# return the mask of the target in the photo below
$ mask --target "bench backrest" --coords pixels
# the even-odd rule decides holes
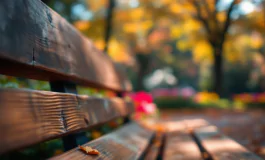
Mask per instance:
[[[74,136],[68,135],[97,125],[102,124],[119,117],[126,117],[134,111],[133,103],[125,100],[121,97],[109,98],[99,98],[77,95],[76,84],[83,85],[100,89],[106,89],[117,93],[117,95],[131,90],[131,85],[124,73],[122,69],[116,66],[107,55],[97,49],[90,40],[85,37],[63,18],[39,0],[0,0],[0,74],[49,81],[53,92],[16,89],[0,89],[0,153],[2,153],[48,140],[64,136],[64,144],[66,151],[76,146],[76,141]]]

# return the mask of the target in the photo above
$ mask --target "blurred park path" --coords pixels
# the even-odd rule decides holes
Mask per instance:
[[[194,119],[205,119],[210,123],[217,126],[221,132],[230,137],[253,152],[254,152],[260,156],[265,159],[265,115],[265,111],[263,110],[236,111],[222,110],[209,109],[205,110],[161,110],[161,118],[166,121],[174,121]]]

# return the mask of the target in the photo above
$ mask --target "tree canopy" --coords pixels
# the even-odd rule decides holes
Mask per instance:
[[[246,85],[253,81],[253,69],[260,78],[265,76],[261,68],[264,68],[264,64],[255,61],[264,61],[264,56],[265,51],[264,42],[265,35],[264,30],[265,21],[264,2],[259,0],[151,0],[115,0],[115,6],[113,10],[112,21],[112,29],[109,40],[109,47],[108,54],[116,61],[125,65],[130,66],[139,71],[134,77],[144,76],[159,68],[168,67],[172,68],[174,74],[179,80],[179,85],[189,82],[191,86],[202,89],[213,90],[218,93],[223,92],[222,87],[224,86],[227,73],[230,72],[235,65],[240,66],[243,71],[246,66],[251,66],[252,70],[244,70],[247,75]],[[78,1],[70,0],[50,0],[48,4],[63,16],[67,18],[77,28],[83,33],[93,40],[96,46],[103,50],[105,46],[106,24],[106,20],[110,1],[106,0],[82,0]],[[142,83],[143,79],[139,79],[137,83]],[[255,83],[259,83],[258,77]],[[144,85],[138,88],[143,89]]]

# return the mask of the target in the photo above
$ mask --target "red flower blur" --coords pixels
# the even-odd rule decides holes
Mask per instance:
[[[128,96],[134,101],[136,109],[136,113],[135,118],[138,119],[145,115],[151,115],[156,113],[156,106],[153,102],[153,98],[152,95],[146,92],[142,91],[138,92],[137,92],[129,94]]]

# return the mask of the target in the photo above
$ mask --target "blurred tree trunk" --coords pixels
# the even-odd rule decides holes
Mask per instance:
[[[229,27],[231,24],[231,14],[234,7],[237,1],[236,0],[232,1],[229,7],[226,12],[226,19],[222,28],[217,19],[217,8],[216,10],[217,3],[221,0],[215,0],[215,7],[213,11],[211,11],[209,5],[207,1],[190,0],[190,1],[193,5],[195,8],[197,13],[193,17],[202,23],[205,29],[208,36],[208,41],[211,45],[214,51],[213,55],[214,59],[213,76],[214,83],[213,84],[213,91],[220,95],[222,95],[223,89],[222,90],[223,82],[223,46]],[[206,17],[203,13],[203,7],[205,8],[207,15]]]
[[[142,53],[138,53],[140,52],[136,53],[136,58],[138,63],[138,67],[137,82],[135,90],[137,91],[141,91],[145,89],[143,83],[144,77],[147,72],[149,65],[150,60],[149,55],[150,54]]]
[[[109,4],[107,5],[109,5],[107,11],[106,25],[105,36],[105,43],[104,52],[106,53],[108,52],[108,48],[109,40],[111,35],[112,27],[112,22],[113,12],[115,5],[115,0],[109,0]]]
[[[222,57],[223,59],[222,54],[222,48],[224,47],[220,46],[214,46],[214,67],[213,71],[214,81],[215,82],[213,87],[213,91],[219,94],[219,95],[222,94],[222,90],[223,72],[222,64],[223,62]]]

